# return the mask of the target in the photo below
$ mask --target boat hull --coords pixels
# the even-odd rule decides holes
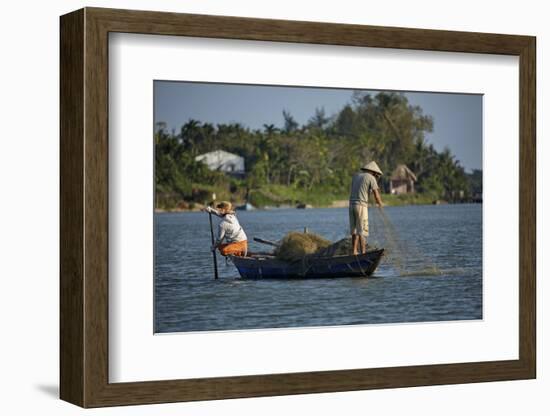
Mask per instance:
[[[384,249],[373,250],[361,255],[357,255],[328,257],[307,257],[302,260],[295,262],[288,262],[279,260],[272,256],[244,257],[232,257],[233,262],[242,278],[247,279],[302,279],[325,278],[362,277],[367,277],[372,275],[379,264],[384,252]]]

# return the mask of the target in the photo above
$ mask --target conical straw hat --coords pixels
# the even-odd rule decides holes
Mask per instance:
[[[361,168],[362,170],[366,170],[371,171],[377,173],[381,175],[383,174],[381,170],[375,161],[372,161],[368,163]]]

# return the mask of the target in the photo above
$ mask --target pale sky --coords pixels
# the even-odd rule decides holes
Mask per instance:
[[[154,81],[154,113],[155,123],[161,121],[166,122],[169,130],[179,131],[182,125],[190,119],[217,124],[238,122],[252,129],[263,129],[263,124],[273,124],[278,127],[283,127],[282,109],[288,110],[300,125],[305,124],[314,113],[316,108],[324,107],[326,114],[330,116],[338,112],[345,104],[350,103],[353,90],[347,89],[299,87],[265,86],[234,84]],[[468,171],[482,168],[482,95],[415,92],[404,92],[410,103],[422,107],[424,114],[432,115],[434,122],[434,132],[426,134],[426,141],[433,144],[438,151],[443,150],[445,146],[449,147],[452,153]],[[380,91],[370,91],[373,95]]]

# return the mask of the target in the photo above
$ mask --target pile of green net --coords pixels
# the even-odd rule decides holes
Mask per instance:
[[[299,260],[308,255],[313,254],[320,250],[330,246],[331,242],[316,234],[312,233],[290,232],[279,242],[279,244],[275,251],[276,257],[282,260],[291,261]]]
[[[351,236],[347,238],[344,238],[334,243],[330,244],[327,248],[317,251],[313,256],[324,257],[345,256],[354,254],[353,253]]]
[[[277,258],[286,261],[297,261],[307,257],[329,257],[352,254],[351,238],[346,238],[333,243],[317,234],[313,233],[289,232],[280,242],[274,253]]]

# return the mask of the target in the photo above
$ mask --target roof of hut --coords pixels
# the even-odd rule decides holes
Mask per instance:
[[[404,180],[404,179],[408,180],[410,179],[414,181],[418,181],[416,176],[406,165],[402,164],[396,167],[394,171],[393,171],[390,179],[393,180]]]

